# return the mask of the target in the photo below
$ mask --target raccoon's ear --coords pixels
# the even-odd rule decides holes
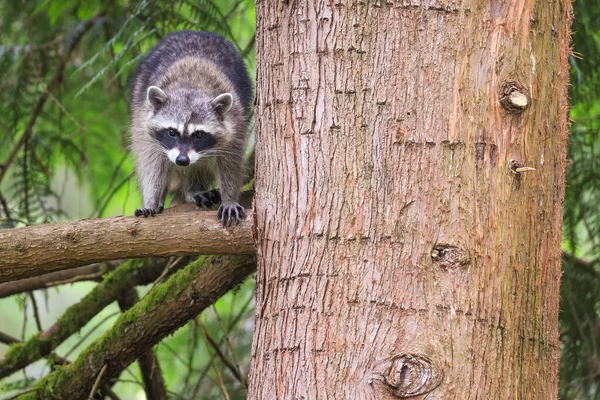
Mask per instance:
[[[163,90],[156,86],[150,86],[147,90],[147,100],[152,106],[155,110],[161,107],[165,103],[168,98],[166,94]]]
[[[216,112],[221,116],[228,112],[231,109],[233,100],[231,93],[223,93],[218,96],[212,100],[211,104]]]

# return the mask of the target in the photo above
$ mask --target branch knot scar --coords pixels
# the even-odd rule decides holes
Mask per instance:
[[[422,395],[430,392],[440,385],[443,379],[443,372],[428,356],[419,354],[400,354],[384,360],[375,365],[372,383],[386,389],[395,396],[401,398],[409,398],[415,396]]]

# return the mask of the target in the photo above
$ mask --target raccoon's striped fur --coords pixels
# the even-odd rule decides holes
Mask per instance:
[[[220,189],[221,204],[217,215],[225,226],[244,217],[244,209],[237,202],[245,175],[244,158],[253,94],[252,84],[242,59],[235,47],[222,36],[207,32],[182,31],[168,35],[146,55],[131,78],[129,100],[131,148],[134,155],[137,174],[144,201],[143,208],[135,210],[135,215],[154,215],[162,211],[167,194],[175,193],[174,203],[194,202],[199,206],[208,207],[219,200],[219,191],[209,189],[217,184]]]

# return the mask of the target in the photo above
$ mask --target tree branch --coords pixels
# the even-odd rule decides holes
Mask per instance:
[[[72,283],[84,280],[94,280],[101,281],[102,275],[115,269],[123,261],[115,261],[107,263],[97,263],[85,266],[62,271],[55,272],[31,278],[22,279],[17,281],[0,283],[0,298],[4,298],[12,295],[36,290],[43,289],[68,283]]]
[[[109,331],[84,350],[72,365],[60,367],[35,385],[36,392],[22,397],[32,399],[59,398],[84,398],[89,392],[103,366],[108,365],[106,373],[102,378],[100,384],[104,383],[149,350],[164,337],[174,331],[213,303],[220,297],[239,284],[257,269],[255,256],[204,257],[197,260],[175,274],[166,282],[155,287],[139,302],[121,316]]]
[[[107,276],[103,283],[99,284],[78,303],[68,308],[52,327],[41,333],[35,335],[25,342],[13,344],[6,354],[4,358],[0,360],[0,378],[5,377],[41,358],[48,356],[57,346],[88,323],[92,318],[108,305],[114,301],[126,290],[137,285],[141,285],[151,283],[160,275],[166,264],[167,259],[147,261],[141,260],[130,260],[124,263],[113,272]]]
[[[4,332],[0,332],[0,343],[5,343],[3,344],[11,345],[17,343],[21,343],[21,340],[5,333]]]
[[[223,228],[216,217],[216,211],[198,211],[194,205],[186,204],[166,210],[163,214],[151,218],[119,217],[107,219],[90,219],[75,222],[33,226],[0,231],[0,283],[39,275],[92,263],[137,257],[159,257],[176,255],[223,254],[254,254],[255,250],[251,235],[251,227],[252,213],[238,226],[227,229]]]
[[[167,392],[159,363],[153,349],[150,349],[141,356],[138,360],[147,400],[167,400]],[[139,301],[139,297],[135,288],[130,288],[118,301],[119,306],[124,313],[126,311],[132,307]]]

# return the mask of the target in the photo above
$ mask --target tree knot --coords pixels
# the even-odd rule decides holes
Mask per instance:
[[[376,384],[380,385],[395,396],[401,398],[407,398],[425,394],[430,392],[441,384],[444,375],[442,369],[437,366],[429,357],[421,354],[401,354],[384,360],[380,362],[375,366],[372,381]]]
[[[512,113],[521,113],[529,107],[531,100],[526,88],[514,81],[510,81],[503,83],[500,89],[500,103],[506,110]]]
[[[447,270],[461,267],[470,264],[471,260],[469,253],[465,250],[453,245],[447,244],[436,244],[431,251],[431,257],[434,264]]]

